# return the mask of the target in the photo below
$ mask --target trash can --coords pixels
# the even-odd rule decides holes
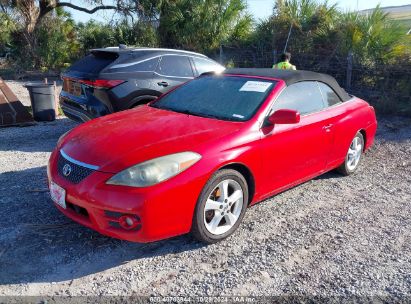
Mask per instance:
[[[55,92],[54,84],[49,84],[41,82],[30,82],[25,85],[29,92],[32,107],[33,115],[34,120],[39,121],[54,121],[56,117]]]

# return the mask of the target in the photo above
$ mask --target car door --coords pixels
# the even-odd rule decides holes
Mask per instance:
[[[327,154],[330,150],[332,146],[332,125],[330,121],[322,112],[325,106],[318,84],[314,81],[303,81],[291,85],[285,88],[274,102],[270,113],[280,109],[290,109],[297,110],[301,115],[300,123],[294,124],[277,124],[273,126],[265,126],[261,129],[262,133],[262,163],[268,194],[274,191],[309,178],[325,170],[327,161]]]
[[[189,80],[194,78],[194,75],[189,58],[183,55],[165,55],[161,57],[161,58],[157,67],[155,75],[156,75],[153,86],[154,85],[160,93],[164,93],[181,84]]]
[[[341,135],[346,132],[346,124],[347,114],[346,110],[342,105],[342,100],[329,85],[321,82],[317,82],[321,92],[325,105],[326,110],[323,110],[323,114],[328,120],[330,128],[329,133],[332,139],[332,144],[327,152],[327,169],[334,167],[340,159],[336,149],[339,144],[338,138],[344,137]],[[344,150],[344,158],[346,152]]]

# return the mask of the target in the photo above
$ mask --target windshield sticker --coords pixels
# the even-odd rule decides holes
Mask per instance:
[[[238,90],[241,91],[262,92],[266,92],[266,90],[270,87],[272,83],[268,82],[254,81],[248,81]]]
[[[245,117],[243,115],[235,114],[234,114],[231,116],[242,119]]]

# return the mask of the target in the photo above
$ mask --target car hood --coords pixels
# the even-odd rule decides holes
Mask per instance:
[[[63,150],[70,157],[78,161],[99,167],[98,171],[116,173],[138,163],[154,158],[174,153],[188,151],[201,152],[196,149],[199,145],[232,133],[240,128],[241,123],[217,120],[168,111],[145,106],[99,118],[83,124],[75,128],[63,139],[58,148]]]

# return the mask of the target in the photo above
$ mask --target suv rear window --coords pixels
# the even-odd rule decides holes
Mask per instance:
[[[115,65],[110,67],[108,71],[109,72],[154,72],[156,69],[159,59],[159,57],[157,57],[146,60],[134,62],[130,62],[119,64],[116,63]]]
[[[72,71],[88,73],[98,73],[102,70],[107,66],[118,58],[118,54],[111,52],[93,52],[82,59],[74,63],[67,71]]]
[[[222,66],[219,65],[212,61],[206,59],[195,57],[193,57],[193,58],[197,71],[200,75],[207,72],[218,71],[219,71],[223,70]]]

